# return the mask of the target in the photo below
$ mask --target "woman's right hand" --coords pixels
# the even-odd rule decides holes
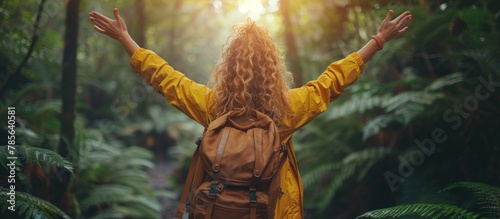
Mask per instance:
[[[388,41],[405,33],[408,29],[407,23],[408,24],[411,20],[413,15],[409,12],[411,11],[406,11],[393,20],[391,20],[391,18],[394,13],[391,9],[389,11],[379,27],[377,35],[384,41],[382,42],[388,42]]]
[[[121,17],[119,13],[117,7],[113,10],[116,20],[111,19],[97,12],[93,11],[89,12],[89,19],[95,24],[94,27],[95,30],[116,40],[120,41],[129,36],[128,31],[125,23]]]
[[[89,19],[95,24],[94,27],[95,30],[116,40],[120,42],[129,55],[132,56],[134,52],[141,48],[137,44],[131,37],[129,34],[125,23],[121,17],[117,9],[116,8],[113,10],[116,20],[111,19],[97,12],[93,11],[89,12]]]

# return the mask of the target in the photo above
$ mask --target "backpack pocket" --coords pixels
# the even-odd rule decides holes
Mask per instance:
[[[189,219],[199,219],[212,218],[216,219],[221,218],[227,218],[250,219],[250,192],[249,188],[241,187],[230,187],[223,188],[221,192],[216,194],[212,199],[209,194],[211,183],[209,182],[204,182],[198,189],[192,198],[189,206],[190,210]],[[256,209],[256,219],[267,219],[270,214],[269,196],[264,192],[256,191],[257,200]],[[213,205],[211,217],[206,217],[207,212],[210,205],[210,201],[212,201]]]

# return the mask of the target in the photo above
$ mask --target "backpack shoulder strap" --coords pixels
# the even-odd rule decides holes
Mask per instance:
[[[196,163],[200,155],[199,154],[199,141],[202,139],[198,139],[196,143],[197,143],[198,147],[195,151],[191,161],[190,166],[186,180],[183,190],[181,198],[179,202],[176,214],[176,218],[182,219],[185,210],[186,204],[187,199],[191,184],[194,177],[194,173],[196,168]]]

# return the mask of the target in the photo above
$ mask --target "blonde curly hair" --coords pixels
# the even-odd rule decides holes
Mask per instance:
[[[287,80],[291,79],[288,72],[285,69],[284,59],[279,48],[272,39],[268,33],[266,28],[255,23],[254,21],[249,20],[244,24],[235,26],[233,30],[233,34],[229,37],[230,43],[222,54],[222,59],[215,65],[209,84],[212,88],[213,96],[213,101],[210,107],[211,114],[216,118],[230,111],[241,111],[244,115],[248,115],[250,109],[254,109],[271,117],[278,125],[290,108],[290,104],[288,98],[288,91]]]

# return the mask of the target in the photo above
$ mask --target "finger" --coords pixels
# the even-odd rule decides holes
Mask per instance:
[[[404,33],[409,29],[407,25],[406,27],[402,28],[399,32],[398,30],[398,35],[400,35]]]
[[[97,26],[94,26],[94,29],[98,32],[107,36],[114,39],[115,37],[115,36],[101,28]]]
[[[400,15],[396,18],[393,20],[396,22],[400,22],[402,20],[406,20],[407,17],[411,16],[411,13],[408,11],[406,11]]]
[[[117,8],[113,8],[115,9],[113,10],[115,18],[119,21],[123,20],[122,19]]]
[[[407,26],[410,21],[411,21],[412,17],[413,16],[409,15],[401,19],[398,23],[399,26],[402,27]]]
[[[93,26],[96,31],[103,34],[106,34],[106,31],[99,27],[95,25]]]
[[[109,18],[108,17],[97,12],[94,12],[90,15],[93,17],[97,19],[108,20],[113,20]]]
[[[107,20],[98,19],[91,17],[90,19],[94,24],[102,29],[102,27],[103,27],[107,26],[109,22],[105,21]]]
[[[389,21],[390,21],[393,14],[394,13],[393,10],[389,10],[384,20]]]
[[[114,9],[114,14],[116,18],[119,23],[121,28],[124,28],[125,27],[125,23],[123,19],[121,17],[117,8]]]

